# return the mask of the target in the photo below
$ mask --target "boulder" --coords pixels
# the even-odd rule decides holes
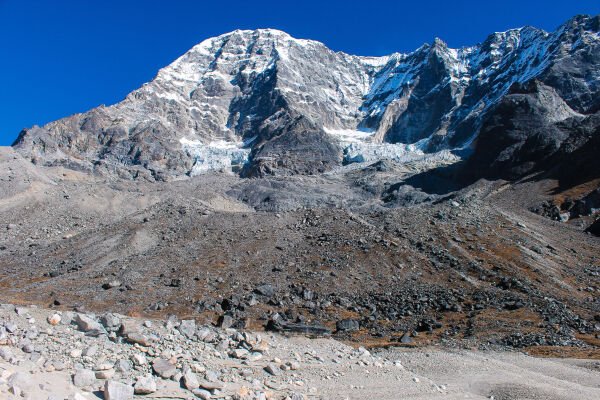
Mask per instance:
[[[134,386],[134,394],[148,394],[156,392],[157,388],[155,379],[152,376],[148,375],[143,377],[138,378],[138,379]]]
[[[345,319],[338,321],[336,324],[337,331],[343,332],[348,331],[353,331],[358,330],[360,329],[360,325],[358,321],[354,319]]]
[[[84,388],[89,387],[95,383],[96,381],[95,373],[88,369],[82,369],[78,371],[73,375],[73,384],[77,387]]]
[[[195,335],[196,331],[196,324],[195,320],[183,320],[180,325],[179,327],[179,331],[189,339],[190,339]]]
[[[134,392],[134,388],[132,386],[116,381],[109,380],[105,382],[104,391],[104,400],[129,400],[133,399]]]
[[[86,335],[95,337],[104,334],[108,334],[104,328],[101,324],[90,317],[86,315],[82,314],[76,314],[75,318],[75,322],[80,330],[86,333]]]
[[[176,367],[168,360],[160,358],[154,361],[152,366],[153,370],[156,374],[164,379],[169,379],[174,376],[177,371]]]

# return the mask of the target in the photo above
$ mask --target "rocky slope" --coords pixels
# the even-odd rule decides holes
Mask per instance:
[[[449,346],[516,347],[535,352],[546,346],[558,346],[597,355],[600,342],[600,264],[597,238],[584,233],[597,197],[590,195],[579,202],[571,200],[570,217],[558,222],[529,211],[544,201],[552,202],[553,181],[481,182],[459,190],[435,193],[419,187],[420,164],[375,163],[334,174],[246,179],[229,174],[206,174],[175,182],[110,181],[62,168],[35,168],[11,149],[0,149],[0,236],[0,301],[23,301],[70,310],[83,306],[90,310],[128,312],[157,317],[172,314],[218,325],[228,318],[234,326],[254,330],[298,331],[338,337],[361,343],[395,344],[402,340],[421,345],[442,343]],[[425,180],[439,189],[443,178]]]
[[[546,101],[564,103],[560,112],[542,117],[552,122],[589,113],[600,92],[600,54],[599,17],[576,16],[550,34],[530,26],[493,34],[476,46],[456,50],[448,48],[440,39],[409,54],[395,54],[384,57],[359,57],[331,51],[319,42],[295,39],[277,30],[237,31],[204,41],[158,73],[157,77],[114,106],[98,108],[22,132],[14,146],[20,153],[42,165],[67,165],[73,168],[122,177],[165,180],[199,174],[212,169],[242,169],[245,176],[312,174],[328,171],[345,162],[390,158],[402,161],[445,149],[452,150],[468,146],[514,84],[525,85],[535,77],[553,94],[539,99],[547,107]]]

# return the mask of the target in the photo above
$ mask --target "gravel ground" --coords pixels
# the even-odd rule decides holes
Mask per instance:
[[[352,347],[335,340],[248,332],[197,325],[172,318],[168,320],[149,320],[111,314],[93,315],[3,304],[0,308],[0,357],[0,391],[5,398],[53,399],[138,398],[162,399],[167,398],[185,399],[200,398],[267,399],[482,399],[597,399],[600,395],[600,362],[591,360],[536,358],[518,352],[462,350],[433,347],[410,349],[369,350]],[[133,394],[134,390],[140,391],[142,379],[155,383],[146,394]],[[119,384],[127,389],[110,397],[105,391],[108,386],[115,387]],[[162,361],[168,368],[155,367]]]

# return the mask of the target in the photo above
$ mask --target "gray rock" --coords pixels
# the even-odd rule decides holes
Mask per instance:
[[[405,333],[401,338],[400,342],[404,344],[409,344],[413,343],[413,340],[410,335],[411,334]]]
[[[169,379],[174,376],[177,371],[176,367],[168,360],[159,358],[154,361],[152,367],[156,374],[164,379]]]
[[[9,385],[14,385],[24,390],[29,390],[32,386],[32,377],[30,374],[18,371],[14,373],[9,377],[7,381]]]
[[[124,337],[127,337],[133,334],[139,334],[143,333],[143,329],[141,324],[138,321],[134,320],[125,320],[121,322],[121,325],[119,330],[119,334]]]
[[[90,317],[86,315],[82,314],[76,314],[75,318],[75,322],[80,330],[86,333],[86,335],[95,337],[103,334],[107,334],[107,333],[103,326],[99,323]]]
[[[12,352],[9,348],[4,346],[0,346],[0,357],[7,361],[11,359],[13,357],[13,353]]]
[[[239,348],[241,349],[235,349],[230,352],[229,355],[234,358],[240,359],[244,359],[248,358],[249,354],[249,351],[245,349]]]
[[[19,386],[15,385],[9,385],[8,392],[18,398],[19,396],[20,398],[23,394],[23,392],[22,390]]]
[[[196,334],[199,340],[203,341],[212,333],[211,330],[205,327],[200,329],[199,329]]]
[[[274,290],[271,284],[265,284],[264,285],[258,286],[255,290],[255,292],[261,295],[268,297],[272,297],[274,294]]]
[[[76,387],[85,388],[92,386],[96,381],[95,373],[93,371],[86,369],[82,369],[78,371],[73,375],[73,383]]]
[[[113,369],[108,369],[106,370],[95,371],[95,375],[97,379],[102,379],[104,380],[113,378],[115,374],[115,370]]]
[[[278,331],[293,332],[305,334],[322,336],[326,336],[331,334],[331,330],[325,326],[313,324],[296,323],[283,320],[280,314],[274,313],[268,323],[267,327],[268,329]]]
[[[196,331],[196,324],[195,320],[183,320],[180,325],[179,327],[179,331],[183,334],[189,339],[193,337],[195,335]]]
[[[194,373],[190,370],[189,370],[184,374],[183,375],[182,380],[183,384],[186,389],[191,390],[196,389],[200,387],[199,381],[195,373]]]
[[[136,344],[136,343],[146,347],[152,346],[155,340],[152,338],[140,333],[135,333],[135,332],[129,334],[125,337],[126,341],[130,343]]]
[[[109,313],[107,313],[100,318],[100,323],[108,330],[114,330],[119,328],[121,324],[121,322],[120,318],[113,314]]]
[[[206,370],[204,376],[205,374],[205,379],[209,382],[217,382],[219,379],[217,373],[211,370]]]
[[[29,316],[28,311],[28,309],[24,307],[15,307],[15,310],[16,314],[22,317],[27,317]]]
[[[263,369],[267,372],[272,375],[277,376],[281,375],[281,371],[275,364],[271,363],[270,363]]]
[[[203,400],[210,400],[212,397],[212,395],[210,391],[202,389],[194,389],[192,392],[195,396]]]
[[[233,319],[230,315],[224,315],[220,317],[219,322],[219,326],[224,329],[230,328],[233,324],[234,320]]]
[[[201,388],[211,391],[211,392],[215,390],[221,390],[224,388],[224,384],[221,382],[216,381],[212,382],[206,381],[200,381],[199,384]]]
[[[105,382],[104,391],[104,400],[129,400],[133,399],[134,392],[134,388],[132,386],[119,382],[109,380]]]
[[[98,350],[98,346],[97,345],[93,345],[86,348],[82,351],[82,355],[85,356],[92,357],[96,354]]]
[[[12,333],[16,332],[18,328],[18,326],[14,323],[10,322],[6,322],[4,325],[4,329],[5,328],[7,332]]]
[[[349,331],[358,330],[360,329],[360,325],[358,321],[354,319],[344,319],[337,322],[336,325],[338,331]]]
[[[155,379],[151,376],[146,376],[138,378],[138,379],[134,386],[134,394],[148,394],[156,392],[157,388]]]
[[[22,347],[22,351],[25,353],[33,353],[35,350],[33,345],[29,343],[27,343]]]
[[[114,365],[114,368],[117,372],[126,373],[130,371],[132,367],[132,363],[128,360],[124,359],[117,359]]]

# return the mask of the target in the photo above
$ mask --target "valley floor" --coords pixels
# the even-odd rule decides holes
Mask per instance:
[[[316,339],[267,333],[246,333],[235,330],[191,325],[178,320],[146,320],[115,314],[104,315],[80,314],[4,304],[0,308],[2,345],[0,349],[0,391],[2,398],[57,399],[126,399],[130,398],[165,399],[219,398],[248,399],[504,399],[584,400],[600,398],[600,362],[592,360],[536,358],[518,352],[462,350],[439,347],[403,348],[369,351],[363,348],[354,348],[332,339]],[[146,394],[132,394],[143,390],[139,380],[146,382]],[[102,321],[103,325],[93,326],[86,318]],[[97,337],[94,328],[104,331]],[[156,367],[161,361],[168,366]],[[78,314],[88,323],[82,324]],[[112,393],[105,393],[110,385]]]

